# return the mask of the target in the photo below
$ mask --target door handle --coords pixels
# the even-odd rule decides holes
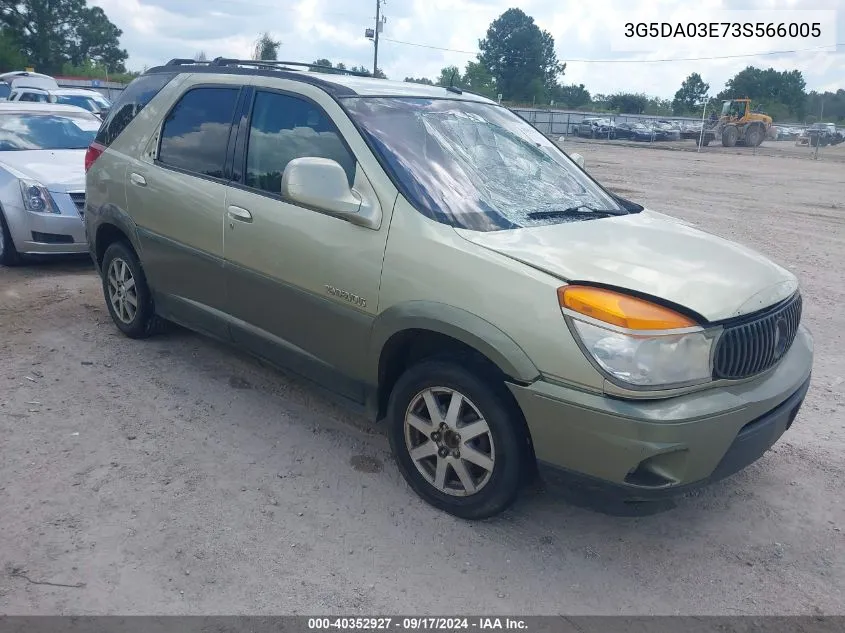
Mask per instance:
[[[130,182],[135,185],[143,187],[147,185],[146,179],[141,175],[134,172],[130,174]]]
[[[228,208],[228,217],[233,220],[236,220],[247,223],[251,223],[253,219],[252,214],[247,210],[238,206],[230,205]]]

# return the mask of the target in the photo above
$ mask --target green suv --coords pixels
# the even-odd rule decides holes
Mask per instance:
[[[315,381],[387,425],[391,448],[407,483],[426,501],[461,518],[485,518],[507,509],[538,464],[559,468],[578,480],[636,501],[672,495],[731,474],[760,457],[791,425],[808,389],[813,355],[811,334],[800,324],[802,302],[795,276],[754,252],[612,195],[547,138],[511,111],[485,98],[455,89],[388,81],[285,63],[217,59],[210,62],[174,60],[135,79],[115,103],[87,154],[86,231],[111,315],[118,328],[133,339],[151,335],[167,320],[215,337]]]

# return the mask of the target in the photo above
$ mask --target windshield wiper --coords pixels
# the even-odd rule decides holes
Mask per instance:
[[[583,216],[589,215],[602,217],[626,215],[626,212],[621,210],[609,210],[597,209],[584,205],[578,205],[567,208],[543,211],[528,212],[527,217],[531,219],[542,219],[560,217]]]

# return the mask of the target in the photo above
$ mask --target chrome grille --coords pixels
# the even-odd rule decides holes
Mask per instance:
[[[719,340],[714,357],[714,378],[729,379],[739,379],[754,376],[772,367],[787,353],[796,336],[802,313],[802,299],[799,293],[784,303],[750,321],[733,326],[727,326]]]
[[[77,209],[81,216],[83,215],[85,210],[85,198],[86,200],[85,192],[68,192]]]

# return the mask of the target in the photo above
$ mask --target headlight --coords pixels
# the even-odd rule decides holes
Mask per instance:
[[[722,328],[705,329],[688,317],[668,308],[628,295],[600,288],[572,285],[558,289],[559,303],[572,332],[589,358],[610,380],[635,389],[663,389],[709,382],[712,376],[712,349]]]
[[[22,179],[19,181],[24,207],[30,211],[44,213],[60,213],[60,212],[51,195],[43,185],[36,181]]]

